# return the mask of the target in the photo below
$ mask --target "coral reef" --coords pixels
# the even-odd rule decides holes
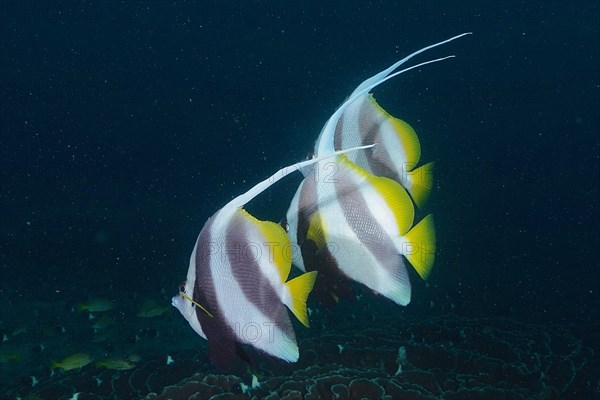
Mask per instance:
[[[2,394],[36,395],[41,398],[70,399],[75,392],[80,393],[78,399],[141,398],[149,400],[241,399],[296,400],[338,399],[477,400],[502,399],[506,400],[584,398],[600,398],[598,343],[600,338],[598,327],[547,327],[517,322],[506,319],[469,319],[448,316],[423,320],[400,318],[389,320],[377,320],[368,326],[357,324],[336,327],[335,331],[317,330],[305,331],[311,335],[301,338],[301,357],[298,363],[291,365],[266,361],[261,365],[258,385],[252,385],[249,375],[240,377],[218,373],[209,365],[205,351],[173,353],[173,363],[165,363],[165,357],[148,357],[131,370],[119,371],[85,369],[41,378],[33,388],[26,378],[6,388]]]

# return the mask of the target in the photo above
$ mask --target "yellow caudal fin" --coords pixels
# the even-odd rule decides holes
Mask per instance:
[[[416,205],[421,209],[425,206],[432,189],[434,182],[434,162],[430,162],[407,173],[407,188]]]
[[[436,243],[436,236],[433,215],[429,214],[408,232],[404,235],[403,240],[402,253],[408,260],[415,269],[422,279],[426,280],[430,273],[435,259]]]
[[[316,271],[312,271],[303,274],[285,283],[288,288],[291,296],[291,307],[288,305],[295,316],[304,326],[309,327],[308,313],[306,304],[308,296],[313,288],[316,279],[317,273]]]

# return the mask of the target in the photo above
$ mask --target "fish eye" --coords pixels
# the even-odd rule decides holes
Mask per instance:
[[[185,294],[186,290],[186,286],[187,286],[186,282],[182,282],[179,286],[179,290],[180,292],[184,292]]]

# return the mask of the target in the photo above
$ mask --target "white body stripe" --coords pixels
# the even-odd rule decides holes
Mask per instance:
[[[290,362],[296,362],[299,356],[299,351],[295,339],[279,329],[274,322],[269,319],[253,304],[246,299],[242,289],[234,277],[231,265],[225,253],[225,231],[236,209],[221,209],[214,222],[211,237],[211,242],[217,244],[217,255],[211,256],[210,267],[218,304],[228,325],[234,332],[239,342],[249,344],[269,354]],[[282,283],[277,281],[277,293],[281,292]],[[278,274],[273,270],[265,276]],[[262,265],[261,274],[264,270]]]
[[[342,127],[341,138],[342,148],[348,148],[360,145],[366,134],[366,129],[377,129],[377,141],[379,145],[369,151],[359,151],[346,155],[350,160],[370,173],[374,172],[369,161],[373,157],[378,153],[386,152],[391,164],[385,164],[398,176],[398,180],[404,187],[407,183],[407,168],[413,169],[415,165],[407,166],[408,158],[405,147],[401,142],[396,131],[389,118],[376,107],[374,101],[370,99],[368,94],[364,94],[348,106],[342,117]],[[366,121],[360,121],[360,117],[368,119],[369,125],[365,127]]]
[[[172,298],[172,305],[176,307],[188,322],[195,332],[197,332],[202,338],[207,339],[205,334],[203,331],[195,313],[195,305],[187,299],[179,295],[177,295]],[[186,280],[186,294],[192,299],[194,295],[194,289],[196,265],[195,261],[197,248],[197,241],[190,257],[190,266],[188,269]]]
[[[376,191],[374,187],[365,180],[356,175],[352,175],[357,188],[357,189],[365,200],[364,204],[376,220],[377,222],[390,237],[396,236],[399,234],[399,230],[395,216],[387,203],[380,193]]]
[[[380,263],[375,254],[362,243],[359,236],[348,222],[335,189],[335,184],[319,181],[318,185],[319,214],[327,235],[328,245],[341,271],[350,278],[365,285],[374,291],[383,295],[402,305],[406,305],[410,300],[410,286],[407,281],[399,280],[384,267]],[[393,214],[380,194],[366,181],[353,172],[347,170],[340,173],[340,177],[351,175],[352,182],[364,200],[362,205],[367,209],[363,210],[357,209],[352,211],[356,213],[370,212],[390,238],[389,245],[394,247],[393,239],[398,233],[398,228]],[[343,163],[338,163],[340,168],[349,168]]]
[[[368,98],[368,94],[364,94],[352,103],[348,107],[342,116],[342,123],[341,142],[342,148],[354,147],[358,145],[362,142],[361,127],[359,118],[360,112]],[[349,159],[367,170],[369,167],[366,151],[358,151],[347,155]],[[384,148],[375,148],[370,151],[384,151]]]

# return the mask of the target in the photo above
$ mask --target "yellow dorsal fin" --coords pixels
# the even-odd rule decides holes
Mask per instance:
[[[415,169],[407,173],[407,189],[418,207],[422,209],[425,205],[431,192],[434,182],[434,162],[430,162]]]
[[[423,280],[426,280],[430,274],[435,259],[436,243],[436,236],[433,215],[429,214],[410,230],[404,237],[405,242],[409,245],[404,247],[407,249],[405,256]]]
[[[399,171],[411,171],[418,163],[421,156],[421,149],[418,137],[414,129],[406,122],[391,115],[378,104],[372,94],[369,95],[369,100],[372,105],[380,115],[387,119],[390,124],[393,128],[396,134],[404,152],[406,155],[406,165],[402,166],[397,166]]]
[[[243,209],[237,211],[250,222],[256,226],[257,232],[261,237],[249,238],[249,240],[257,242],[264,250],[269,252],[269,260],[271,260],[277,269],[282,283],[286,281],[289,275],[291,268],[291,255],[286,253],[290,253],[290,241],[285,231],[281,225],[270,221],[261,221],[256,218]]]
[[[414,216],[415,212],[413,204],[406,190],[397,182],[388,178],[375,176],[352,162],[345,156],[338,157],[348,168],[368,182],[384,199],[389,209],[393,214],[399,230],[398,234],[403,235],[407,232],[414,222]]]
[[[308,296],[313,288],[317,275],[317,271],[310,271],[299,276],[285,283],[289,291],[291,298],[291,310],[296,317],[304,326],[309,327],[308,313],[306,304]]]

